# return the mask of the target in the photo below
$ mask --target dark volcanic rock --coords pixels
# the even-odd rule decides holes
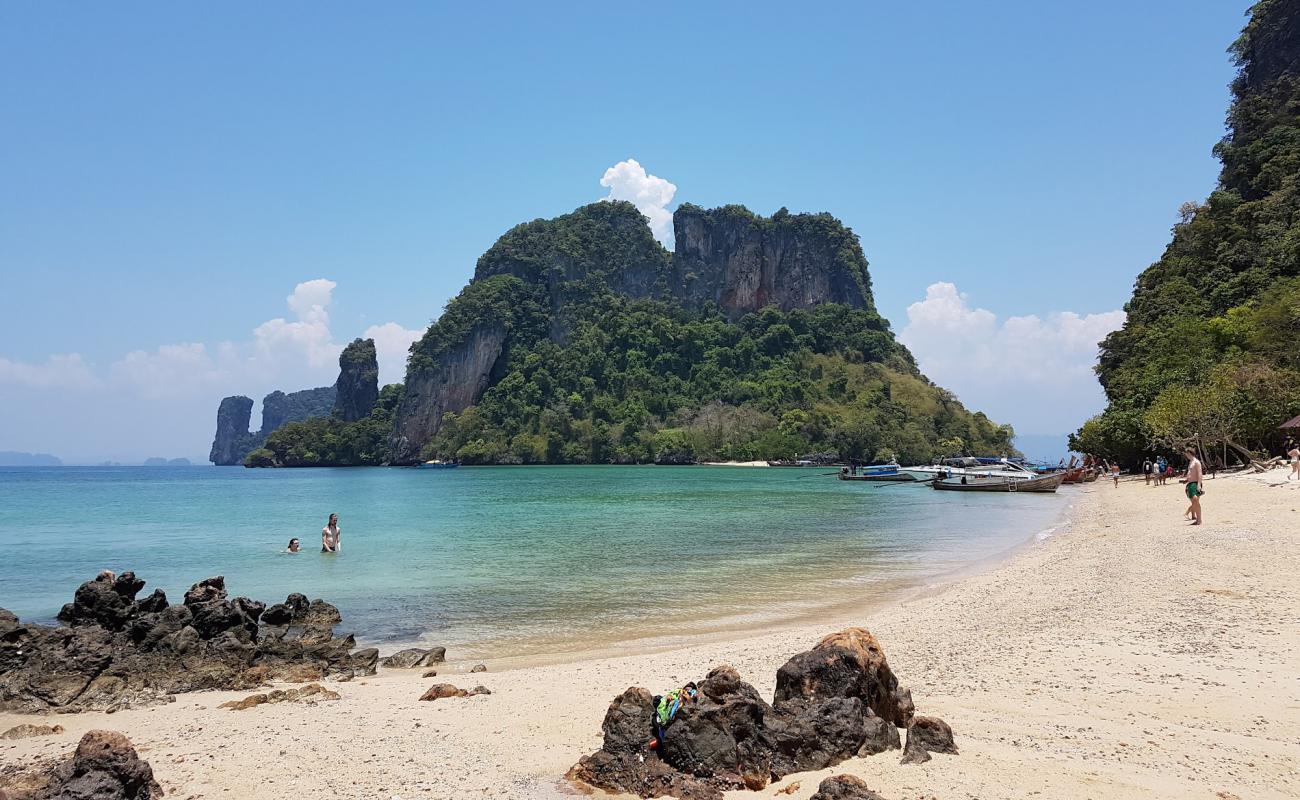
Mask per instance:
[[[47,774],[40,777],[34,782],[43,786],[29,791],[20,791],[10,795],[17,800],[150,800],[163,797],[162,789],[155,780],[149,763],[141,759],[127,738],[120,733],[93,729],[84,735],[71,758],[57,765]],[[0,798],[6,795],[0,790]]]
[[[684,701],[659,739],[654,698],[643,688],[630,688],[610,704],[603,723],[604,739],[601,750],[582,759],[569,773],[570,779],[613,792],[630,792],[645,797],[673,794],[684,797],[721,797],[722,792],[738,788],[758,789],[791,773],[828,768],[850,758],[899,749],[900,739],[896,720],[912,719],[911,695],[900,689],[875,638],[866,629],[852,628],[825,638],[812,650],[792,657],[778,672],[776,699],[770,705],[730,666],[715,667],[699,684],[697,694]],[[945,726],[926,717],[916,741],[942,740]],[[826,787],[825,798],[875,797],[870,794],[833,794],[866,788],[849,785]],[[891,716],[888,720],[879,715],[876,706]]]
[[[918,749],[931,753],[958,755],[958,751],[953,738],[953,734],[949,725],[940,718],[927,716],[916,716],[907,730],[907,744],[906,751],[910,753]]]
[[[363,419],[369,415],[379,396],[377,354],[374,340],[358,338],[345,347],[339,357],[340,372],[335,385],[336,396],[333,408],[334,415],[347,422]]]
[[[418,648],[410,648],[402,650],[390,656],[381,659],[379,663],[383,667],[402,669],[433,666],[444,662],[446,650],[442,646],[428,649]]]
[[[310,680],[333,674],[342,677],[374,674],[377,650],[356,651],[353,636],[335,637],[330,628],[340,620],[337,609],[328,603],[291,597],[282,607],[301,609],[299,616],[289,613],[291,625],[260,625],[264,604],[242,597],[229,599],[220,575],[192,585],[181,605],[169,606],[159,591],[137,602],[133,599],[145,583],[128,572],[115,579],[105,574],[82,585],[60,615],[69,626],[56,628],[22,623],[6,612],[0,613],[0,710],[31,712],[120,708],[126,705],[170,701],[172,694],[194,690],[252,688],[273,679]]]
[[[817,791],[809,800],[886,800],[882,796],[871,790],[863,780],[855,776],[849,775],[840,775],[824,779],[819,786]]]
[[[879,717],[900,727],[906,727],[915,710],[909,692],[900,687],[887,662],[878,642],[870,632],[861,628],[851,628],[826,637],[812,650],[794,656],[778,670],[775,698],[776,703],[795,698],[834,697],[858,697]]]

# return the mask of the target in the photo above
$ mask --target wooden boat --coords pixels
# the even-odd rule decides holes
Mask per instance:
[[[1033,478],[1019,479],[963,477],[934,480],[931,485],[937,490],[960,491],[1008,492],[1054,493],[1064,480],[1064,473],[1054,473]]]
[[[784,459],[780,460],[768,460],[767,463],[769,467],[813,467],[818,465],[811,460],[803,459]]]
[[[1068,484],[1075,484],[1083,482],[1085,473],[1084,469],[1080,467],[1067,470],[1063,474],[1063,483]]]
[[[459,462],[453,461],[444,461],[436,460],[427,461],[418,465],[419,468],[426,469],[449,469],[456,468],[460,466]]]
[[[1095,482],[1098,478],[1100,473],[1095,469],[1086,470],[1081,482],[1088,483]]]

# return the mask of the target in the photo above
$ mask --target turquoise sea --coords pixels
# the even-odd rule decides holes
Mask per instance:
[[[798,616],[815,616],[834,604],[878,600],[1005,552],[1058,524],[1069,501],[1068,489],[1054,495],[944,494],[916,485],[843,483],[817,469],[577,466],[474,468],[448,470],[382,469],[247,470],[240,468],[0,468],[0,604],[25,619],[50,620],[80,583],[103,569],[131,570],[176,601],[193,582],[223,574],[231,591],[271,603],[296,590],[337,604],[345,615],[343,628],[387,649],[402,643],[444,644],[452,657],[551,656],[640,638],[656,641],[739,626],[761,627]],[[320,553],[320,530],[331,511],[341,515],[343,553]],[[295,535],[304,541],[300,555],[282,552]]]

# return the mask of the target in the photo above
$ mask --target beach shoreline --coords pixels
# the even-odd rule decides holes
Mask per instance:
[[[899,766],[897,752],[850,760],[829,770],[793,775],[760,792],[736,792],[734,797],[765,797],[798,782],[790,797],[808,798],[827,774],[857,774],[884,797],[1203,797],[1209,799],[1295,797],[1300,788],[1300,558],[1294,546],[1300,485],[1271,486],[1267,476],[1209,480],[1204,527],[1192,528],[1180,520],[1182,486],[1146,487],[1140,481],[1080,486],[1068,527],[1018,549],[1000,563],[875,607],[763,633],[649,651],[522,667],[490,662],[486,673],[465,676],[454,662],[436,679],[422,679],[419,671],[385,671],[375,677],[328,684],[342,699],[313,706],[287,703],[234,712],[217,706],[250,692],[183,694],[169,705],[53,717],[0,714],[0,731],[22,722],[60,722],[64,734],[0,743],[0,760],[18,765],[68,752],[87,729],[118,729],[130,737],[171,797],[279,797],[538,798],[566,796],[561,776],[578,758],[600,747],[600,723],[610,699],[631,685],[658,692],[700,677],[715,664],[729,663],[767,697],[781,662],[849,622],[876,633],[899,680],[912,690],[919,713],[936,715],[951,723],[962,753],[917,766]],[[482,683],[492,695],[424,703],[416,700],[429,684],[444,680],[465,688]]]

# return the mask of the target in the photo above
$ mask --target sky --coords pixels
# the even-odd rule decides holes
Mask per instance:
[[[871,266],[877,304],[931,379],[1025,434],[1064,434],[1104,405],[1092,372],[1098,338],[1119,325],[1136,274],[1160,256],[1181,203],[1206,197],[1218,173],[1210,148],[1221,136],[1233,67],[1225,51],[1244,22],[1247,2],[960,3],[658,4],[222,3],[77,4],[57,1],[0,5],[0,450],[52,452],[68,461],[139,460],[151,455],[205,460],[221,396],[331,384],[339,348],[358,335],[378,338],[383,380],[401,380],[405,347],[466,283],[480,254],[510,226],[612,196],[637,201],[659,237],[671,244],[671,211],[680,202],[833,213],[858,233]]]

